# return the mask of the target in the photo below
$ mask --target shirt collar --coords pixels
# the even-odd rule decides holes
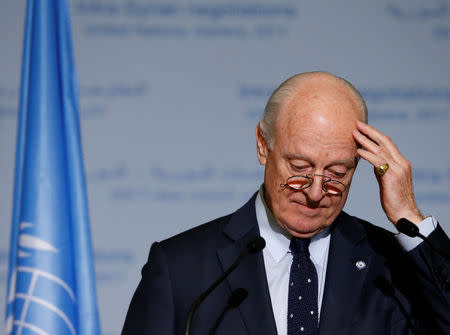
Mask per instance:
[[[266,249],[269,251],[273,258],[278,263],[289,251],[290,240],[293,236],[280,226],[276,221],[266,203],[264,197],[264,186],[262,183],[255,201],[255,205],[257,220],[261,236],[266,240]],[[329,241],[330,227],[327,228],[311,238],[310,251],[313,246],[319,243],[324,239]]]

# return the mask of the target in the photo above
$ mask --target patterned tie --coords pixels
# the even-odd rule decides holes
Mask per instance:
[[[287,321],[288,319],[288,335],[316,335],[318,332],[318,304],[317,300],[318,294],[318,283],[316,270],[311,260],[308,247],[310,242],[310,239],[301,239],[292,237],[290,245],[290,249],[293,255],[293,259],[290,271]]]

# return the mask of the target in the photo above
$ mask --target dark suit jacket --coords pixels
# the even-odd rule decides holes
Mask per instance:
[[[392,233],[342,212],[333,224],[319,331],[319,335],[340,334],[382,335],[389,334],[450,334],[449,281],[449,266],[446,260],[428,248],[424,243],[407,254],[400,249]],[[155,334],[160,335],[183,334],[187,313],[192,302],[218,277],[231,265],[249,241],[259,235],[253,196],[244,206],[231,215],[220,218],[153,245],[147,263],[142,270],[142,279],[131,301],[122,334]],[[265,271],[263,256],[261,252],[246,257],[235,271],[199,306],[192,321],[191,334],[210,334],[213,328],[215,334],[248,335],[270,335],[277,334]],[[232,291],[240,287],[248,290],[248,297],[236,308],[226,309],[227,301]],[[448,252],[450,241],[439,226],[429,237]],[[368,265],[360,271],[354,264],[361,259]]]

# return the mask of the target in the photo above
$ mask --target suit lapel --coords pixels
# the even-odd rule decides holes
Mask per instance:
[[[345,331],[354,322],[360,296],[363,291],[363,285],[371,262],[370,255],[368,250],[364,231],[361,225],[353,223],[353,218],[342,212],[335,222],[331,237],[330,247],[324,293],[321,311],[321,317],[319,331],[319,335],[338,334],[346,334]]]
[[[232,291],[238,288],[245,288],[248,292],[248,296],[239,307],[242,317],[247,328],[248,333],[252,335],[272,335],[277,334],[272,308],[265,270],[262,251],[260,253],[247,255],[242,261],[240,265],[227,277],[227,283]],[[259,229],[256,221],[255,204],[256,194],[247,203],[232,216],[229,222],[224,229],[224,233],[233,241],[229,246],[222,248],[217,251],[218,257],[224,270],[230,266],[250,241],[259,236]]]

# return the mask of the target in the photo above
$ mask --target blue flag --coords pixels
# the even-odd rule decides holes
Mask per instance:
[[[100,334],[96,298],[95,281],[80,137],[77,82],[73,58],[68,1],[64,0],[28,0],[25,27],[20,106],[18,124],[14,197],[6,313],[6,334],[75,335]]]

